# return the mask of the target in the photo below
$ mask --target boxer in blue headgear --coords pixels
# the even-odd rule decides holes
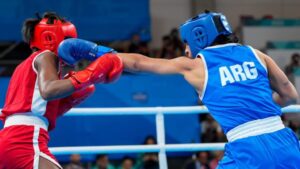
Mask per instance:
[[[189,45],[193,58],[194,56],[195,58],[199,51],[213,44],[217,37],[221,37],[221,36],[225,37],[230,35],[233,33],[229,24],[226,18],[223,14],[219,13],[213,13],[206,11],[205,13],[198,15],[195,17],[185,22],[180,28],[180,33],[183,41]]]
[[[126,53],[112,53],[122,58],[125,69],[133,71],[144,71],[162,74],[181,74],[189,84],[193,86],[198,93],[201,100],[207,107],[214,118],[221,126],[228,139],[225,149],[225,154],[223,158],[219,163],[218,169],[300,169],[300,153],[298,140],[295,135],[290,129],[285,127],[280,117],[282,113],[279,106],[286,106],[296,102],[298,95],[296,89],[277,65],[269,56],[249,46],[238,44],[237,39],[234,35],[224,15],[217,13],[206,12],[189,20],[180,27],[182,38],[186,45],[185,53],[187,57],[178,57],[174,59],[167,59],[151,58],[140,54]],[[59,56],[67,58],[76,56],[77,59],[83,57],[92,58],[90,56],[101,57],[103,53],[114,51],[112,50],[101,50],[106,49],[93,43],[87,43],[83,40],[75,39],[67,39],[59,48]]]

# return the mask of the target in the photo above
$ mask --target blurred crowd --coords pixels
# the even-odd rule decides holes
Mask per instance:
[[[299,53],[296,53],[292,54],[289,64],[285,66],[284,71],[287,76],[289,79],[296,87],[299,86],[299,83],[295,77],[300,75],[300,55]],[[300,138],[300,114],[296,113],[286,113],[288,114],[283,114],[282,119],[285,125],[292,129],[296,134],[299,140]],[[298,92],[299,94],[299,89]],[[298,84],[296,84],[297,82]],[[298,101],[299,103],[299,100]]]
[[[185,47],[180,38],[180,36],[177,28],[173,28],[170,32],[162,37],[161,42],[162,46],[160,48],[156,49],[150,49],[149,44],[150,43],[146,41],[142,41],[140,36],[137,34],[133,35],[130,41],[115,42],[110,44],[108,44],[119,52],[134,53],[139,53],[150,57],[161,58],[171,59],[179,56],[183,56],[184,54],[184,49]]]
[[[157,153],[141,153],[134,157],[129,156],[125,155],[122,159],[121,161],[116,161],[112,163],[111,162],[108,155],[106,154],[101,154],[97,155],[94,163],[92,164],[88,163],[84,165],[81,161],[81,158],[79,154],[72,154],[70,157],[70,163],[65,165],[64,168],[67,169],[159,169],[158,158],[158,157]],[[144,141],[142,145],[152,145],[156,144],[156,138],[152,136],[147,136]]]
[[[158,158],[157,154],[141,154],[136,160],[132,157],[128,156],[124,156],[121,160],[110,160],[108,155],[102,154],[97,155],[94,163],[85,163],[81,162],[81,156],[78,154],[72,154],[70,157],[70,162],[63,167],[65,169],[159,169]],[[181,169],[216,169],[218,162],[223,156],[223,151],[219,151],[209,152],[204,151],[202,152],[197,152],[193,154],[190,158],[185,159],[185,163],[182,164]],[[142,159],[139,158],[142,157]]]
[[[121,160],[110,160],[109,155],[105,154],[98,154],[95,158],[94,163],[86,163],[82,162],[80,154],[74,154],[70,155],[70,162],[63,166],[64,169],[159,169],[158,153],[142,153],[135,156],[130,156],[125,155]],[[197,152],[193,153],[190,157],[182,157],[183,162],[180,168],[185,169],[214,169],[218,166],[218,162],[223,156],[223,151],[219,151],[209,152],[204,151],[202,152]],[[156,144],[156,138],[152,136],[145,137],[144,145],[152,145]]]

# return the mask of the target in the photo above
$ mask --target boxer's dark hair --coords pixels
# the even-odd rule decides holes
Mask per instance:
[[[211,46],[214,45],[224,44],[229,43],[238,43],[239,41],[238,37],[234,34],[229,34],[231,35],[219,35],[215,40]]]
[[[43,18],[48,18],[49,19],[47,23],[48,24],[53,24],[54,22],[54,20],[59,20],[63,22],[66,22],[66,20],[58,15],[54,12],[46,12],[45,14],[44,12]]]
[[[24,21],[22,29],[23,40],[27,43],[29,43],[32,37],[33,37],[34,31],[35,26],[44,18],[49,18],[49,19],[47,23],[49,24],[53,24],[54,22],[54,20],[62,20],[60,21],[65,22],[66,20],[62,18],[54,12],[45,12],[42,18],[37,14],[37,18],[31,18]]]
[[[34,18],[34,19],[33,18],[25,20],[25,22],[23,24],[22,30],[23,40],[27,43],[29,43],[34,33],[34,28],[40,21],[40,19]]]

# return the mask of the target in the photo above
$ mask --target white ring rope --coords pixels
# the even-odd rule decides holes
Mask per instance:
[[[161,146],[157,145],[124,145],[122,146],[89,146],[67,147],[54,147],[50,148],[50,151],[55,155],[67,155],[75,153],[82,154],[95,154],[116,153],[132,153],[153,152],[160,152]],[[205,151],[212,151],[223,150],[224,148],[224,144],[226,143],[202,143],[200,144],[168,144],[163,146],[166,152],[186,152]]]
[[[100,116],[109,115],[155,115],[159,111],[164,114],[203,114],[208,113],[208,109],[204,106],[181,106],[177,107],[152,107],[130,108],[76,108],[72,109],[67,113],[63,116],[97,116],[102,115]],[[300,105],[293,105],[286,107],[282,108],[282,112],[285,113],[300,113]]]
[[[151,107],[129,108],[125,107],[121,108],[74,108],[64,115],[65,116],[97,116],[102,115],[100,116],[111,115],[156,115],[159,109],[163,114],[203,114],[208,113],[208,109],[204,106],[179,106],[177,107]],[[288,106],[281,109],[283,113],[300,113],[300,105],[290,105],[292,106]],[[1,108],[0,111],[2,110]]]

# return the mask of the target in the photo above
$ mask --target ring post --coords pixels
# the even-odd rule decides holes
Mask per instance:
[[[167,160],[165,148],[165,134],[164,117],[161,107],[157,107],[156,122],[157,141],[158,146],[160,147],[159,156],[159,168],[162,169],[167,169]]]

